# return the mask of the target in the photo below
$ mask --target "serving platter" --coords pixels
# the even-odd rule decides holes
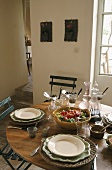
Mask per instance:
[[[67,157],[71,157],[76,156],[82,153],[83,151],[84,153],[85,147],[85,146],[83,142],[83,141],[76,137],[72,135],[68,135],[60,134],[55,136],[53,136],[50,140],[49,138],[48,145],[48,149],[53,153],[57,155]]]
[[[46,155],[48,154],[44,151],[43,150],[43,145],[40,147],[39,152],[41,156],[45,161],[54,166],[56,166],[62,168],[77,168],[87,164],[93,160],[95,156],[96,152],[96,147],[95,145],[90,139],[82,137],[85,141],[89,143],[90,147],[90,154],[85,158],[75,162],[72,162],[70,159],[70,162],[57,160],[51,159],[49,155]]]
[[[31,108],[25,108],[21,109],[15,110],[14,115],[15,113],[15,117],[19,119],[26,120],[38,118],[41,114],[41,111],[39,109]]]

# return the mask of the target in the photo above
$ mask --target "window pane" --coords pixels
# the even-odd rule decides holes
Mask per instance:
[[[105,0],[104,12],[112,12],[112,0]]]
[[[112,47],[102,47],[101,50],[101,54],[100,69],[100,74],[112,74]]]
[[[104,15],[103,24],[102,38],[102,45],[112,45],[112,15]]]

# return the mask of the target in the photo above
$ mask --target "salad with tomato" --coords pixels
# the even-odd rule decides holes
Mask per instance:
[[[70,109],[66,110],[63,110],[59,112],[58,112],[54,115],[58,117],[57,118],[61,120],[61,121],[72,122],[83,121],[87,119],[88,115],[87,111],[86,110],[74,109]]]

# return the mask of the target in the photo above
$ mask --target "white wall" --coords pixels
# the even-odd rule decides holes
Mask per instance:
[[[50,89],[49,80],[49,76],[52,74],[57,75],[70,76],[77,77],[78,81],[77,80],[77,85],[76,92],[82,87],[85,91],[83,82],[87,80],[89,81],[90,73],[91,46],[92,34],[92,26],[93,0],[43,0],[39,1],[35,0],[30,0],[31,8],[31,28],[32,44],[33,66],[33,89],[34,103],[42,102],[45,98],[43,96],[43,92]],[[65,19],[78,19],[78,42],[64,42],[64,23]],[[40,22],[44,21],[52,21],[53,25],[53,42],[40,42]],[[79,47],[79,52],[77,53],[73,51],[75,47]]]
[[[27,83],[27,73],[26,58],[25,54],[24,35],[23,19],[22,10],[22,0],[1,0],[0,3],[0,100],[10,95],[13,95],[15,91],[15,87],[16,88],[26,83]]]

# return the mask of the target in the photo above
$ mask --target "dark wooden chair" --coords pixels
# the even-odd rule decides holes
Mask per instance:
[[[73,77],[60,76],[50,75],[51,81],[49,83],[51,86],[51,92],[52,94],[53,86],[58,86],[62,87],[63,86],[67,87],[71,87],[73,91],[75,87],[76,89],[76,84],[77,78]]]
[[[0,148],[0,155],[4,158],[7,163],[11,168],[13,170],[20,170],[22,166],[23,167],[24,165],[24,170],[27,170],[31,165],[31,163],[29,163],[25,160],[15,153],[6,140],[5,139],[6,143]],[[14,110],[14,106],[10,104],[11,99],[12,98],[8,97],[7,98],[1,101],[0,104],[1,111],[0,116],[0,121],[3,121],[3,117],[4,118],[10,113]],[[12,164],[10,160],[15,160],[17,161],[18,159],[18,167],[15,168],[13,164]],[[4,136],[1,136],[0,138],[4,138]]]

